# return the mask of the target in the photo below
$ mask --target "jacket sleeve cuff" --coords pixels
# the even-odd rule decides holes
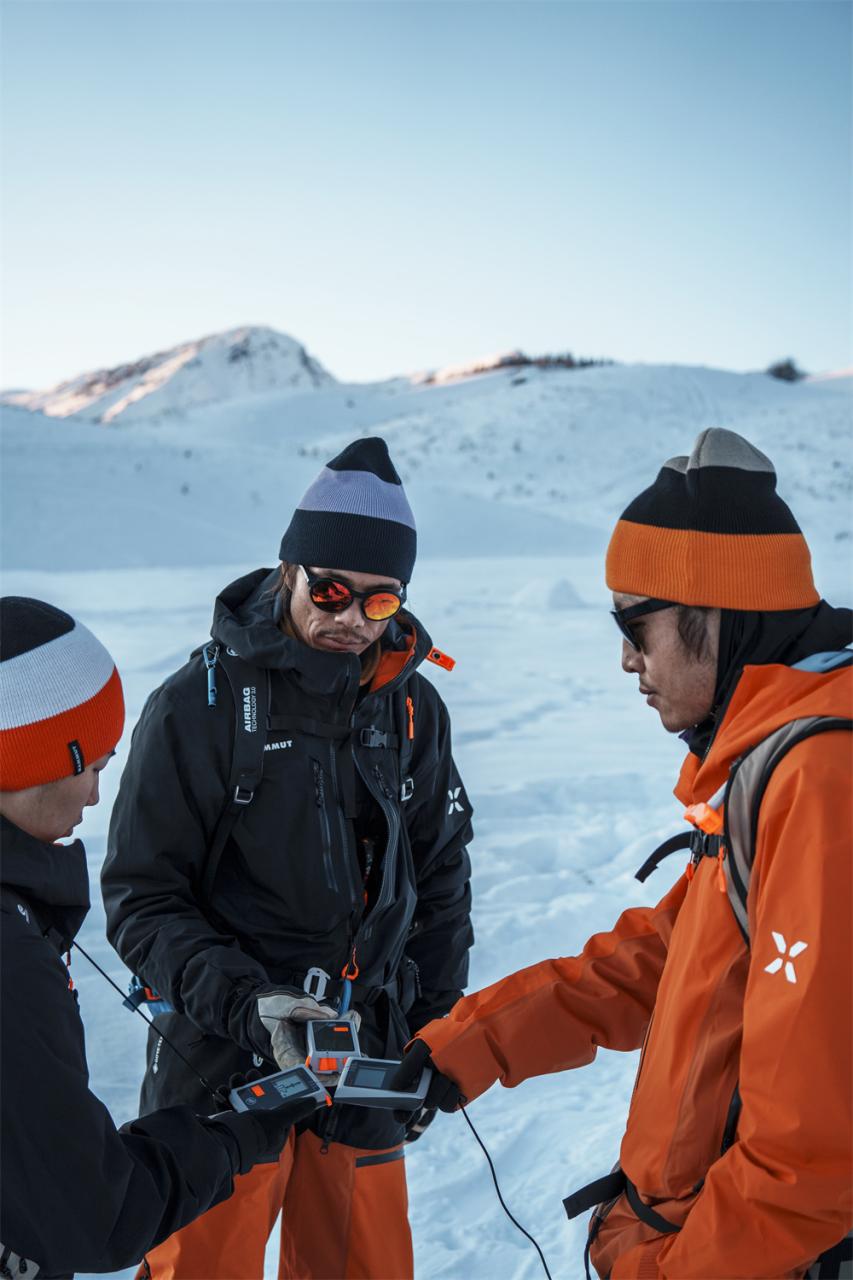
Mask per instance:
[[[205,1121],[207,1127],[214,1129],[227,1151],[231,1161],[232,1175],[247,1173],[257,1162],[265,1146],[264,1135],[250,1113],[223,1112]]]

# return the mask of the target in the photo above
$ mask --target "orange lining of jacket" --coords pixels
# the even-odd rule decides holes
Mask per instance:
[[[383,652],[370,685],[371,692],[375,692],[394,679],[400,674],[412,657],[416,641],[416,633],[413,627],[406,638],[406,646],[404,650],[387,650]]]

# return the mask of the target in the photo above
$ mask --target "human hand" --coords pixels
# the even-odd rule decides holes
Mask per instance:
[[[405,1143],[411,1143],[418,1140],[433,1121],[437,1113],[437,1108],[433,1107],[422,1106],[419,1111],[410,1114],[405,1123]]]
[[[206,1127],[213,1129],[228,1143],[229,1138],[233,1140],[231,1151],[236,1146],[238,1152],[235,1173],[245,1174],[257,1163],[277,1163],[294,1124],[308,1117],[322,1104],[315,1098],[300,1098],[276,1108],[237,1113],[233,1111],[219,1113],[204,1121]]]
[[[388,1081],[388,1089],[401,1091],[410,1087],[419,1080],[425,1067],[431,1067],[433,1075],[423,1103],[422,1111],[438,1109],[449,1113],[457,1110],[458,1106],[467,1102],[455,1082],[438,1070],[432,1060],[429,1045],[423,1040],[415,1038],[405,1052],[402,1060]],[[411,1121],[411,1112],[405,1116],[407,1122]]]
[[[296,988],[282,987],[259,995],[249,1013],[249,1035],[254,1045],[265,1058],[274,1060],[282,1071],[305,1063],[306,1054],[304,1024],[310,1019],[335,1019],[339,1015],[331,1005],[323,1004]]]

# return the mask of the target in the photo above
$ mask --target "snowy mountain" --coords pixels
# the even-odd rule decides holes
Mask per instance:
[[[106,424],[127,420],[178,414],[212,403],[226,403],[259,393],[278,391],[282,396],[334,384],[334,378],[293,339],[267,327],[242,327],[189,342],[114,368],[90,372],[42,391],[11,391],[2,397],[4,403],[41,412],[51,417],[80,417]]]

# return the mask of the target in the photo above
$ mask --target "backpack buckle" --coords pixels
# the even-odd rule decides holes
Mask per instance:
[[[400,802],[404,803],[410,799],[414,791],[414,782],[411,776],[403,780],[400,790]]]
[[[254,795],[254,791],[238,783],[235,788],[232,802],[237,805],[244,806],[250,804]]]
[[[360,742],[362,746],[369,748],[384,748],[388,746],[388,734],[372,727],[362,728],[360,732]]]

